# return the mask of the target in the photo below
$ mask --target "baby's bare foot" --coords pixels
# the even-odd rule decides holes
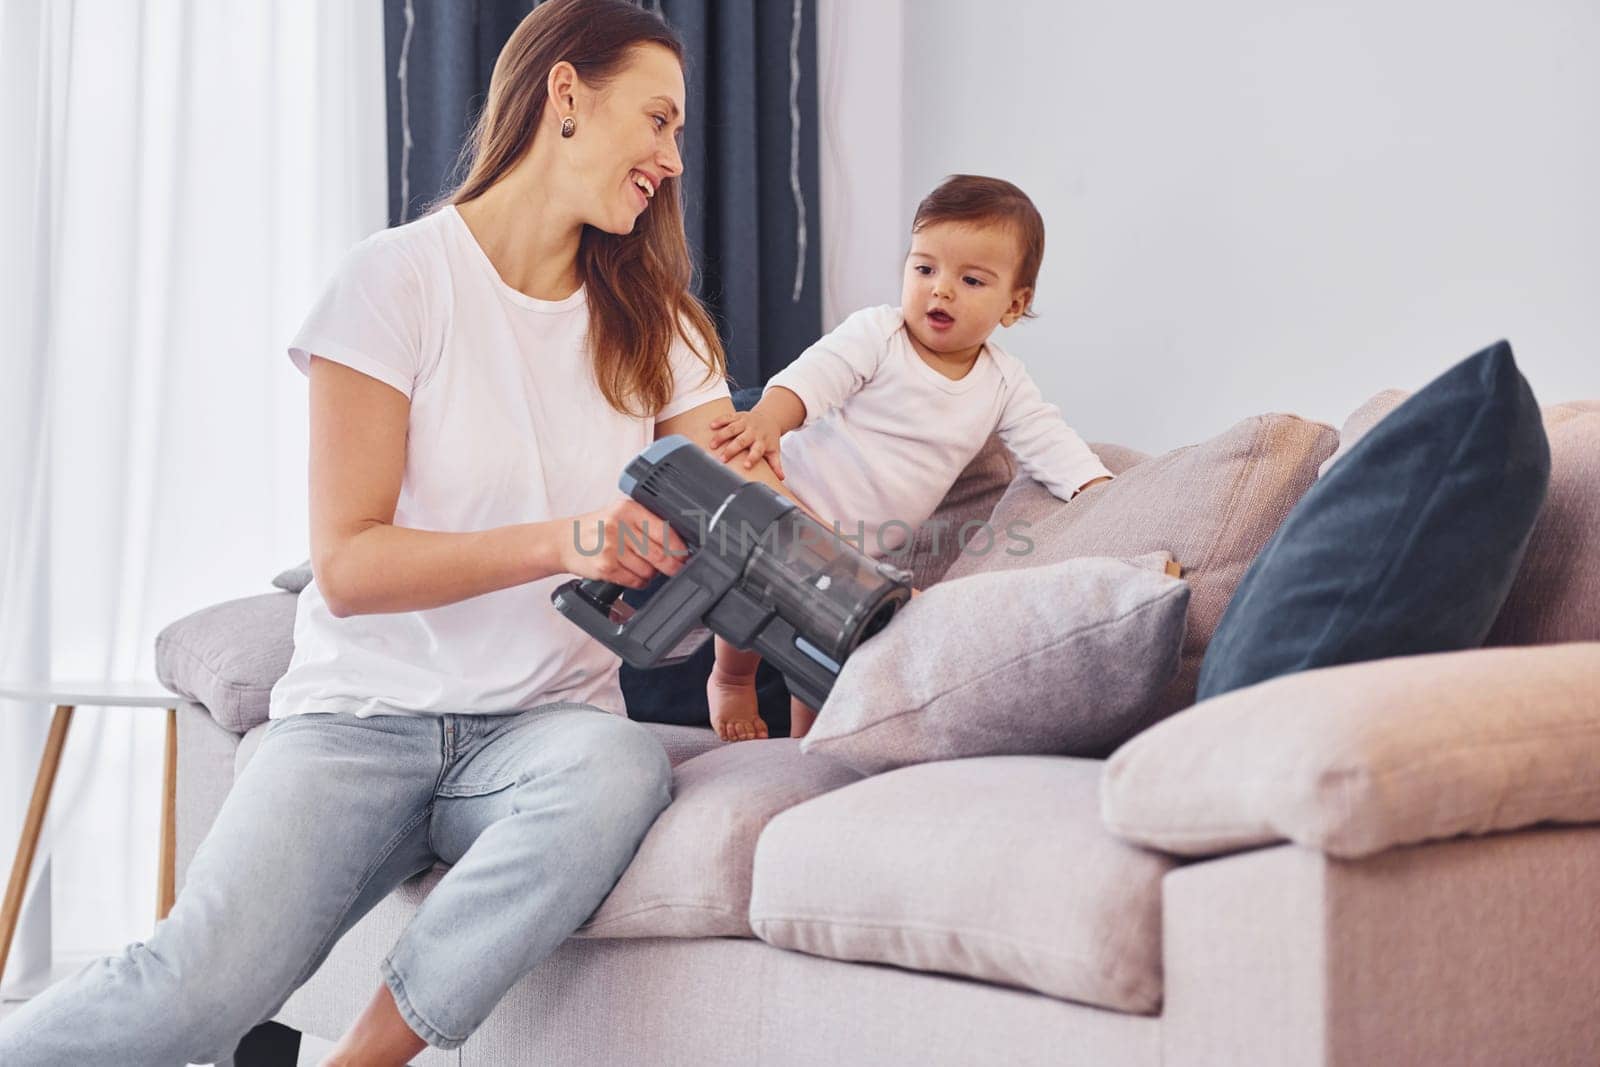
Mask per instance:
[[[708,681],[707,694],[711,723],[720,738],[725,741],[764,739],[769,736],[767,726],[760,716],[756,689],[753,675],[746,678],[727,677],[714,670]]]

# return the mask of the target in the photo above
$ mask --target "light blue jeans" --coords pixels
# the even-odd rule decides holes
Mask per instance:
[[[226,1058],[245,1032],[274,1015],[292,992],[315,972],[341,935],[397,885],[441,860],[452,864],[372,978],[386,983],[409,1026],[432,1046],[455,1049],[475,1031],[507,991],[594,912],[626,868],[647,830],[670,799],[671,766],[662,745],[641,725],[586,705],[562,702],[514,714],[419,717],[308,714],[275,721],[235,785],[192,863],[173,910],[147,941],[95,962],[48,990],[0,1023],[0,1064],[11,1067],[111,1064],[165,1067]]]

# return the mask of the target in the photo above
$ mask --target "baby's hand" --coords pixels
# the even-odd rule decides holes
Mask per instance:
[[[760,459],[766,459],[779,479],[785,478],[781,462],[779,443],[780,433],[776,423],[758,409],[715,418],[711,424],[712,431],[711,448],[721,461],[726,462],[742,452],[746,453],[744,467],[751,470]]]

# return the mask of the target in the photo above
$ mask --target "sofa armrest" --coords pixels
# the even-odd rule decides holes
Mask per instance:
[[[1592,1064],[1600,1039],[1600,927],[1593,889],[1600,881],[1600,827],[1533,830],[1399,848],[1355,862],[1294,846],[1283,846],[1191,864],[1169,873],[1163,881],[1164,1063],[1186,1067],[1232,1067],[1239,1064],[1314,1064],[1323,1067],[1364,1067],[1369,1064]]]
[[[1301,672],[1221,695],[1168,719],[1130,741],[1110,758],[1100,797],[1108,830],[1135,843],[1182,855],[1213,855],[1287,840],[1346,859],[1370,855],[1396,845],[1525,827],[1541,822],[1600,823],[1600,641],[1403,657]]]
[[[177,708],[177,739],[175,884],[180,892],[186,881],[188,868],[201,843],[210,831],[225,798],[234,782],[237,753],[241,742],[239,735],[217,723],[206,707],[187,701]]]

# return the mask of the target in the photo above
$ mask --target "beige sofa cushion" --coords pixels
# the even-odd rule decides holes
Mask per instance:
[[[1493,646],[1600,640],[1600,399],[1545,406],[1542,412],[1551,455],[1551,473],[1545,502],[1528,542],[1521,566],[1485,644]],[[1386,390],[1367,401],[1346,419],[1337,453],[1321,469],[1326,470],[1410,394],[1400,390]]]
[[[1406,390],[1390,389],[1376,394],[1361,405],[1346,418],[1340,430],[1339,442],[1336,451],[1319,467],[1318,478],[1322,476],[1347,453],[1379,422],[1408,398],[1410,394]]]
[[[680,763],[674,770],[673,799],[648,832],[631,863],[604,903],[575,936],[604,938],[752,936],[748,916],[753,857],[759,835],[770,819],[790,807],[857,780],[860,774],[825,756],[801,756],[798,741],[785,738],[727,744]]]
[[[997,435],[992,435],[957,478],[927,522],[919,525],[908,551],[888,557],[886,561],[911,572],[913,588],[922,589],[937,584],[956,558],[959,550],[952,532],[960,529],[964,523],[985,521],[1016,474],[1016,460]]]
[[[1349,859],[1420,841],[1514,829],[1546,821],[1600,823],[1600,642],[1523,648],[1484,649],[1395,658],[1300,672],[1221,695],[1156,726],[1125,745],[1108,761],[1101,800],[1106,828],[1131,842],[1183,855],[1213,855],[1285,840]]]
[[[913,588],[929,588],[942,579],[960,551],[957,535],[965,523],[987,521],[997,503],[1015,476],[1017,469],[1015,458],[997,435],[992,435],[958,477],[929,520],[919,526],[909,551],[887,561],[911,571]],[[1149,457],[1137,450],[1116,444],[1092,443],[1091,447],[1114,475]]]
[[[1180,563],[1192,590],[1180,670],[1157,703],[1155,718],[1193,704],[1200,664],[1216,624],[1249,564],[1313,481],[1318,466],[1335,448],[1338,436],[1330,426],[1287,415],[1263,415],[1246,419],[1213,439],[1141,461],[1113,480],[1064,503],[1028,477],[1015,480],[989,519],[996,533],[996,548],[986,556],[967,551],[948,569],[947,580],[983,571],[1032,567],[1080,556],[1129,557],[1165,549]],[[1008,555],[1019,542],[1007,532],[1014,526],[1035,546],[1026,555]]]
[[[1486,643],[1490,645],[1524,645],[1571,641],[1600,641],[1600,401],[1586,404],[1565,404],[1544,408],[1544,420],[1551,451],[1551,475],[1545,503],[1530,537],[1522,565]]]
[[[918,970],[962,975],[1128,1012],[1155,1012],[1161,1000],[1160,949],[1161,878],[1174,864],[1160,855],[1127,846],[1106,833],[1098,820],[1096,798],[1102,762],[1061,757],[1012,756],[922,764],[864,780],[789,810],[770,822],[758,845],[749,917],[757,936],[775,946],[841,960],[878,962]]]
[[[844,665],[801,748],[836,758],[867,774],[915,763],[986,755],[1031,754],[1106,755],[1148,721],[1154,701],[1176,673],[1189,593],[1187,583],[1164,572],[1169,556],[1163,551],[1132,560],[1084,557],[1028,570],[978,574],[944,581],[902,608],[891,625],[855,649]]]
[[[1120,444],[1105,442],[1093,442],[1090,447],[1100,459],[1103,465],[1115,475],[1119,476],[1129,469],[1150,458],[1148,454],[1134,448]]]

